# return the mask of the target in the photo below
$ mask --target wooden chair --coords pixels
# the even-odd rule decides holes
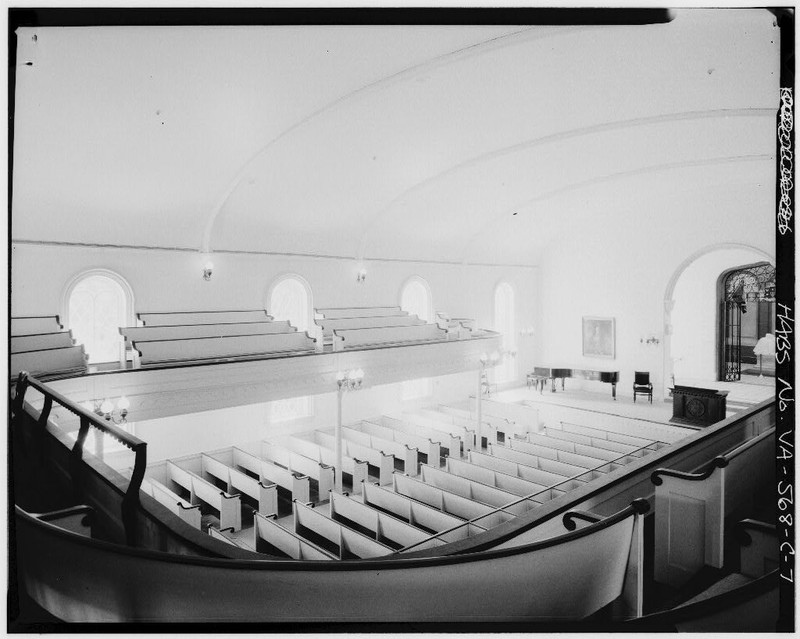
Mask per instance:
[[[652,403],[653,386],[649,379],[649,372],[641,372],[637,371],[635,374],[635,379],[633,385],[634,402],[636,402],[636,396],[639,394],[648,395],[650,403]]]

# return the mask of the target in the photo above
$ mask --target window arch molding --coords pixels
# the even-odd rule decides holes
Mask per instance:
[[[132,287],[125,278],[116,272],[105,268],[95,268],[79,272],[70,279],[64,289],[61,302],[61,316],[64,320],[67,327],[73,329],[74,320],[71,316],[70,307],[72,298],[79,286],[92,278],[104,278],[113,282],[124,297],[124,311],[122,319],[114,324],[132,326],[136,325],[134,305],[135,301]],[[92,356],[92,350],[87,342],[87,351],[91,357],[90,361],[116,361],[116,357],[111,360],[107,358],[98,359],[98,355]],[[80,335],[73,335],[80,341]],[[121,344],[123,339],[119,335]]]
[[[418,275],[412,275],[404,281],[399,290],[398,297],[398,304],[402,309],[404,298],[409,287],[415,284],[421,285],[425,293],[425,300],[426,310],[425,317],[419,317],[427,322],[433,322],[435,314],[433,307],[432,293],[430,285],[425,279]]]
[[[280,274],[273,279],[267,289],[264,301],[264,307],[267,312],[271,314],[273,309],[271,308],[274,294],[276,289],[287,282],[294,282],[299,284],[303,287],[306,297],[306,309],[305,316],[306,326],[305,330],[313,337],[314,327],[314,306],[312,289],[308,281],[302,276],[294,272],[287,271]]]

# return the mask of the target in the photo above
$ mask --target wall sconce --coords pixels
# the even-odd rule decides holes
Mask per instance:
[[[203,270],[203,279],[208,282],[211,278],[214,266],[212,261],[208,260],[204,265]]]
[[[336,378],[339,391],[343,392],[346,391],[357,390],[361,388],[364,376],[363,370],[359,368],[354,370],[349,370],[345,372],[339,371],[337,374]]]
[[[356,279],[357,283],[361,284],[365,282],[367,274],[366,269],[362,268],[358,271]]]
[[[530,337],[534,335],[534,328],[532,325],[527,327],[520,330],[519,333],[521,337]]]
[[[127,417],[130,401],[123,395],[117,402],[115,407],[113,402],[107,398],[103,400],[89,400],[83,403],[83,407],[108,421],[112,421],[116,424],[127,423]]]
[[[648,336],[640,338],[640,343],[645,345],[652,346],[657,346],[660,342],[659,338],[652,334]]]

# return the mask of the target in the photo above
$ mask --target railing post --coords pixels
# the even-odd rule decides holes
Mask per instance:
[[[15,396],[12,404],[12,408],[15,418],[23,411],[24,399],[28,384],[28,375],[25,371],[19,373],[17,381],[15,385]]]
[[[89,430],[89,422],[88,417],[80,416],[80,426],[77,438],[70,454],[70,469],[72,478],[74,495],[76,500],[80,501],[82,497],[82,485],[83,446]]]
[[[121,507],[122,509],[122,519],[126,537],[126,541],[129,546],[135,546],[137,542],[136,515],[140,500],[139,492],[146,471],[147,455],[146,443],[142,442],[135,450],[135,458],[134,467],[129,484],[128,489],[123,498]]]
[[[342,407],[343,391],[341,387],[337,390],[337,418],[335,430],[335,491],[341,494],[343,492],[342,471]]]
[[[476,398],[476,414],[477,418],[476,433],[476,441],[475,445],[479,453],[482,449],[482,384],[485,368],[482,364],[478,372],[478,382]]]
[[[41,462],[44,464],[46,458],[45,449],[45,445],[48,419],[52,408],[53,400],[51,396],[46,395],[44,404],[38,421],[35,436],[39,450]]]

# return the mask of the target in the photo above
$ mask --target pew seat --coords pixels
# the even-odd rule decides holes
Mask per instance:
[[[265,320],[257,322],[251,322],[183,325],[120,327],[119,332],[128,343],[150,341],[231,336],[239,336],[296,332],[296,328],[287,321],[275,321]]]
[[[274,516],[265,516],[255,512],[254,521],[254,543],[256,551],[266,554],[284,556],[297,560],[327,560],[338,559],[336,555],[314,544],[298,535],[294,532],[283,527],[276,522]]]
[[[71,347],[75,345],[75,340],[73,339],[71,331],[60,331],[56,332],[38,334],[11,336],[10,341],[10,353],[18,353],[28,351],[33,351]]]
[[[199,504],[193,505],[188,502],[158,481],[152,478],[143,478],[141,486],[141,490],[153,498],[168,509],[175,515],[197,530],[201,530],[202,520],[202,516]]]
[[[375,327],[369,328],[345,329],[337,329],[333,331],[333,351],[352,349],[433,342],[447,340],[446,331],[433,324],[424,324],[420,325]]]
[[[408,312],[401,310],[400,306],[377,306],[373,307],[337,307],[315,308],[316,313],[325,319],[334,319],[363,317],[388,316],[408,316]]]
[[[240,497],[221,490],[195,473],[184,469],[174,462],[166,460],[166,475],[169,480],[189,492],[191,504],[203,503],[215,510],[219,516],[220,528],[231,528],[235,531],[240,530],[242,525]]]
[[[88,358],[83,345],[72,346],[14,353],[10,353],[10,367],[9,371],[12,378],[17,376],[20,372],[25,371],[35,376],[68,375],[84,373],[88,370]]]
[[[392,553],[392,548],[334,520],[320,509],[316,509],[295,500],[293,504],[294,512],[294,532],[301,536],[308,538],[309,533],[319,541],[315,543],[328,542],[335,551],[339,559],[379,557]]]
[[[57,314],[52,316],[36,316],[14,317],[10,317],[10,336],[16,336],[51,333],[63,331],[64,328]]]

